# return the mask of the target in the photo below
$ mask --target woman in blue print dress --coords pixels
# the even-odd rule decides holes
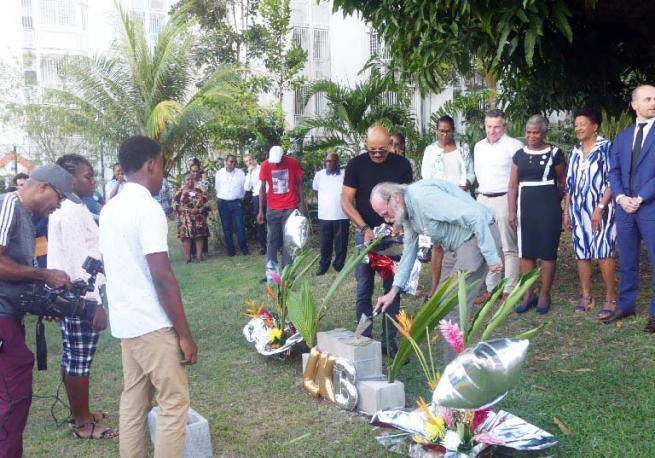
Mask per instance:
[[[610,166],[610,142],[596,133],[602,122],[602,116],[597,110],[584,109],[574,113],[575,132],[580,142],[569,154],[565,193],[565,207],[563,221],[565,228],[571,230],[581,289],[580,301],[575,310],[575,314],[584,314],[595,305],[591,290],[591,260],[597,258],[605,286],[605,303],[597,318],[602,320],[612,315],[616,307],[615,284],[615,266],[614,259],[616,234],[614,205],[608,178]]]

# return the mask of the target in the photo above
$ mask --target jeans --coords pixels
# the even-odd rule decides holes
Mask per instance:
[[[266,250],[267,248],[266,221],[262,224],[257,224],[257,232],[258,242],[261,249]],[[259,212],[259,196],[253,196],[252,200],[253,208],[253,212],[256,218]]]
[[[319,270],[326,271],[330,266],[334,247],[335,256],[333,264],[336,270],[340,270],[344,267],[347,252],[349,233],[349,226],[350,222],[347,218],[342,220],[319,220],[320,252]]]
[[[373,308],[372,302],[376,272],[366,263],[359,263],[355,270],[356,284],[356,310],[357,324],[363,314],[371,316]],[[381,339],[382,347],[386,348],[387,344],[391,347],[395,347],[395,338],[397,334],[397,330],[391,321],[386,319],[387,314],[395,319],[400,309],[400,294],[397,294],[394,300],[382,316],[382,334]],[[364,241],[364,236],[358,229],[356,232],[356,245],[361,245]],[[391,289],[393,282],[389,281],[383,281],[383,287],[385,295]],[[362,334],[367,337],[372,337],[372,325]]]
[[[283,243],[284,231],[284,226],[288,218],[295,209],[279,210],[273,210],[269,208],[266,212],[266,217],[268,229],[267,248],[267,261],[273,261],[277,264],[277,252],[279,247],[282,246],[282,263],[280,267],[280,270],[291,263],[292,259],[290,254],[287,250]]]
[[[243,254],[249,254],[245,231],[242,203],[241,199],[229,200],[218,200],[218,208],[227,249],[229,255],[235,255],[235,247],[233,239],[233,226],[236,233],[238,244]]]

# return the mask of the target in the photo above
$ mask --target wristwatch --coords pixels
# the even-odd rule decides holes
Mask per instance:
[[[636,199],[635,198],[637,204],[642,204],[643,200],[644,199],[640,196],[637,196]]]
[[[607,206],[601,203],[600,203],[596,206],[602,210],[604,210],[606,207]]]

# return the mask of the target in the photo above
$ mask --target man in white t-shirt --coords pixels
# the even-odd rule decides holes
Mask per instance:
[[[119,161],[128,180],[123,190],[102,209],[100,216],[100,249],[103,255],[112,336],[121,339],[124,387],[120,403],[120,458],[148,456],[148,429],[147,416],[156,390],[160,412],[157,419],[154,457],[182,457],[189,404],[189,392],[185,366],[197,363],[198,349],[189,328],[182,303],[180,290],[169,261],[167,239],[168,225],[163,209],[153,197],[160,191],[163,175],[163,161],[159,145],[153,140],[144,136],[131,136],[122,143],[119,150]]]
[[[344,175],[340,169],[338,155],[334,153],[329,153],[325,161],[326,168],[316,173],[312,186],[318,197],[318,209],[320,244],[320,258],[319,265],[316,275],[322,275],[326,273],[331,263],[337,272],[341,271],[345,263],[349,236],[349,220],[341,208],[341,198]],[[335,255],[334,262],[332,263],[333,248]]]
[[[513,155],[524,146],[520,141],[506,135],[507,122],[505,113],[499,109],[493,109],[486,113],[485,122],[485,129],[487,137],[476,144],[474,150],[474,172],[479,185],[477,201],[491,210],[498,225],[504,259],[505,276],[508,280],[504,288],[503,298],[507,297],[517,284],[520,277],[520,268],[518,254],[518,243],[517,234],[509,224],[509,207],[507,195]],[[489,293],[499,282],[501,277],[500,273],[490,272],[486,278],[487,293],[483,293],[474,303],[482,303],[489,297]]]

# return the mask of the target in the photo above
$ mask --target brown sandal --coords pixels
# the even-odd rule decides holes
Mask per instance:
[[[73,430],[73,434],[76,438],[83,439],[107,439],[117,437],[120,433],[112,428],[101,425],[95,422],[91,422],[79,426],[75,426]],[[82,435],[77,431],[81,429],[91,427],[90,431],[88,435]],[[100,434],[95,434],[96,430],[96,427],[104,428]]]
[[[589,310],[593,308],[595,304],[594,300],[592,296],[580,296],[580,301],[578,305],[575,309],[574,311],[576,315],[582,315],[586,314]],[[586,306],[582,304],[582,301],[586,301],[587,305]]]
[[[597,318],[602,321],[608,319],[614,315],[616,308],[616,300],[605,300],[605,304],[612,304],[613,308],[610,308],[612,309],[606,307],[599,311]]]

